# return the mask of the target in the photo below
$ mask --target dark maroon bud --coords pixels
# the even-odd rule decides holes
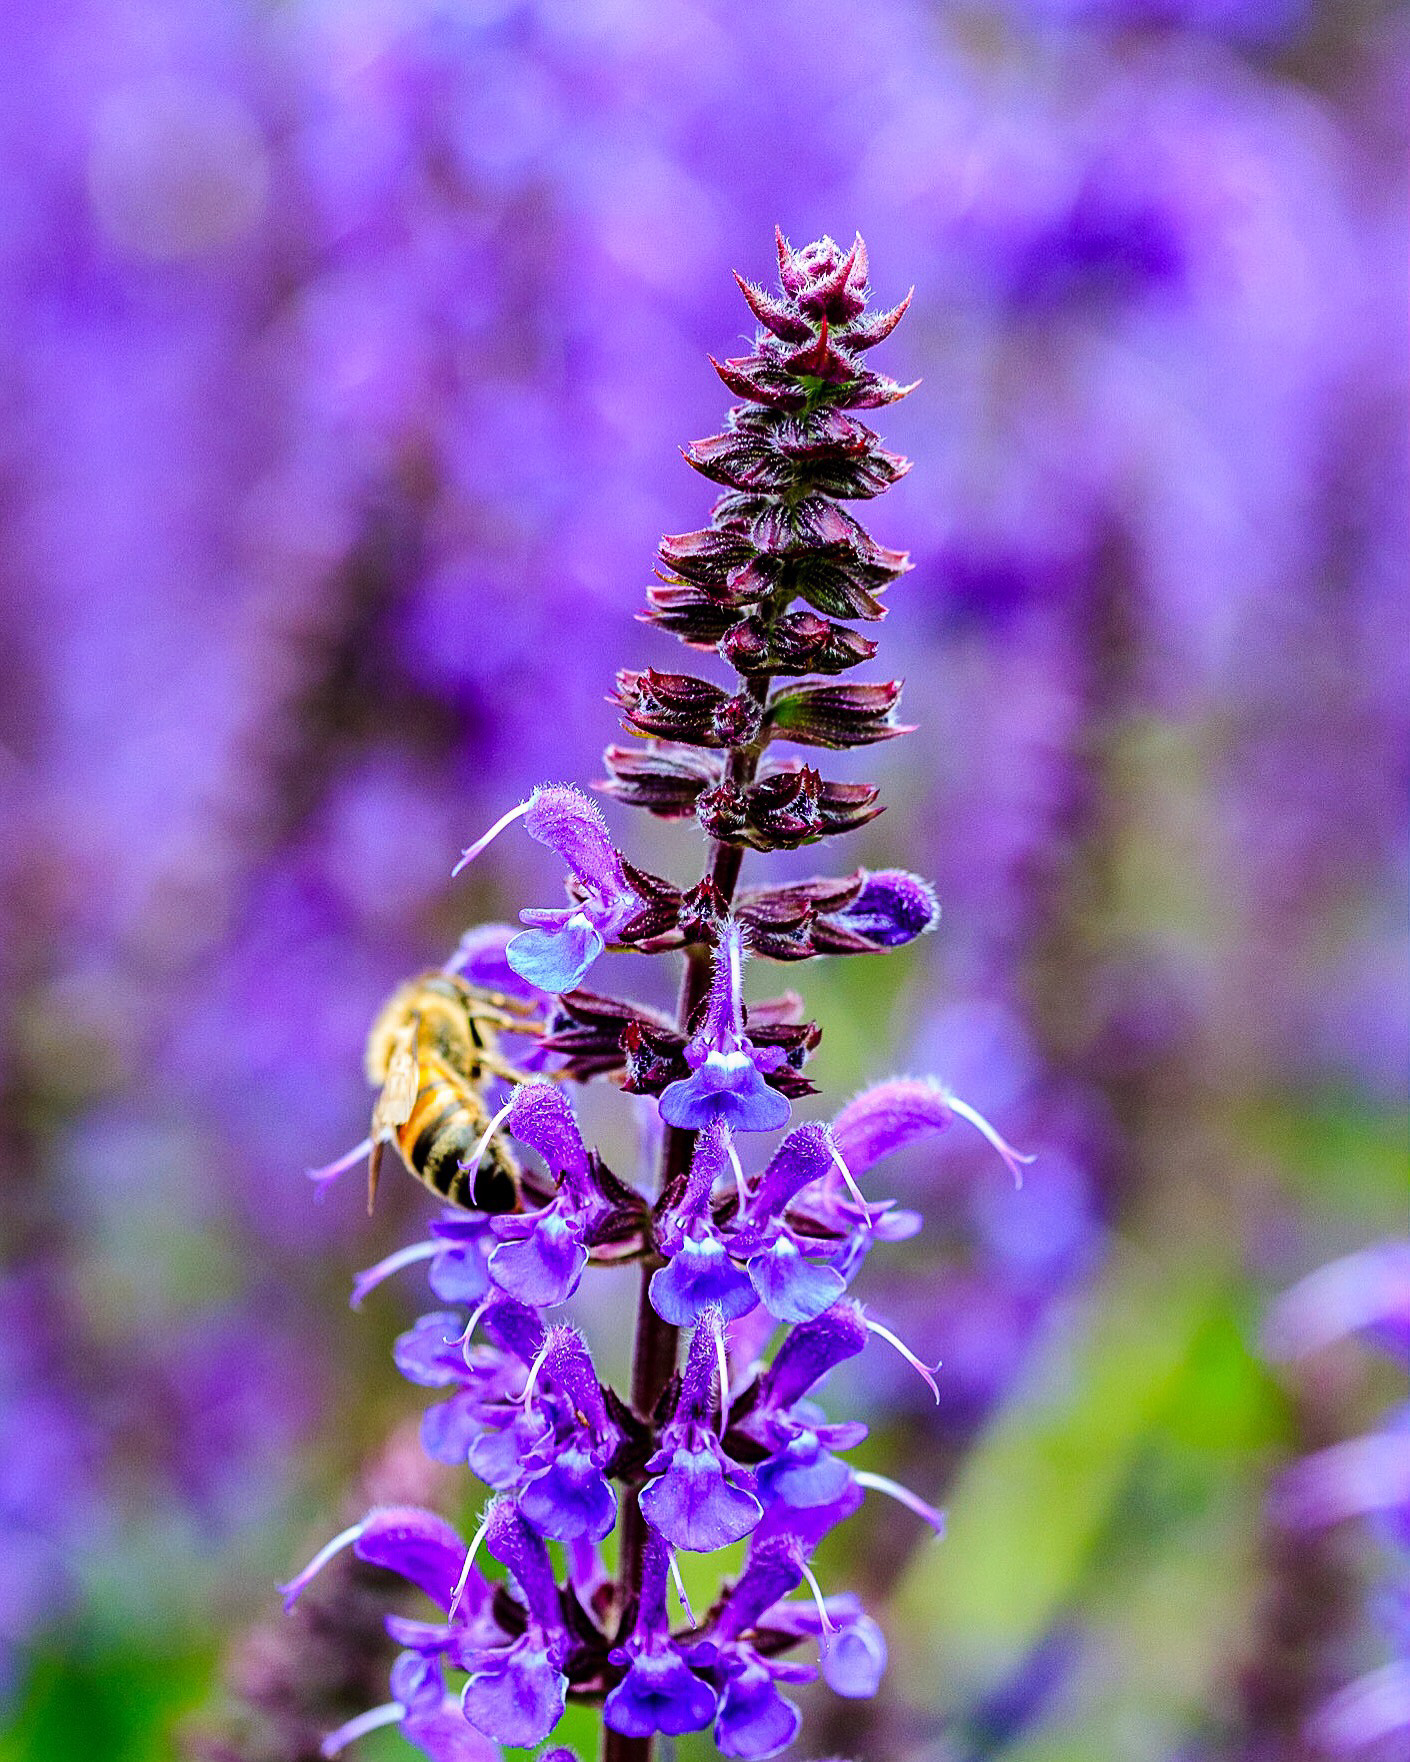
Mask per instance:
[[[751,744],[763,724],[760,705],[746,693],[732,696],[722,688],[694,675],[668,674],[649,669],[640,674],[626,669],[618,674],[616,695],[612,700],[625,711],[625,726],[635,731],[693,745],[712,747],[731,747]]]
[[[865,305],[868,291],[868,273],[866,249],[859,235],[846,253],[830,238],[819,240],[791,255],[790,271],[797,284],[793,289],[800,310],[815,318],[829,318],[835,323],[845,323],[859,314]]]
[[[761,289],[734,272],[734,278],[751,310],[760,323],[786,342],[802,342],[811,334],[809,325],[787,303],[775,300]]]
[[[707,835],[718,841],[732,843],[749,841],[745,835],[748,823],[746,796],[734,785],[727,782],[698,796],[696,811],[700,825]]]
[[[618,940],[625,944],[640,947],[660,943],[678,928],[683,896],[681,890],[669,881],[639,869],[623,858],[622,867],[629,886],[642,902],[642,909],[618,930]]]
[[[803,385],[760,355],[732,358],[723,363],[710,356],[711,364],[727,388],[738,396],[774,409],[795,411],[805,409],[809,394]]]
[[[913,287],[897,306],[886,312],[872,314],[849,326],[847,333],[848,346],[856,350],[865,350],[878,344],[889,336],[911,304],[914,293]]]
[[[869,409],[884,407],[909,395],[920,383],[919,379],[903,385],[885,376],[864,371],[849,385],[839,388],[836,401],[844,408]]]
[[[854,830],[882,813],[876,785],[824,781],[811,766],[780,766],[744,792],[728,784],[700,796],[697,811],[702,826],[713,838],[762,850],[795,848],[827,836]]]
[[[871,784],[856,784],[824,780],[819,789],[819,805],[826,835],[832,835],[856,829],[877,817],[885,809],[878,801],[879,787]]]
[[[651,744],[642,746],[611,746],[603,754],[610,776],[596,785],[600,791],[666,819],[691,818],[702,793],[718,784],[721,764],[700,750],[688,747]]]
[[[732,573],[747,564],[754,556],[754,548],[747,538],[713,529],[664,536],[658,548],[660,558],[668,569],[685,580],[705,587],[727,587]]]
[[[905,871],[859,871],[848,877],[811,879],[781,886],[746,890],[736,899],[735,914],[750,927],[750,947],[758,955],[777,960],[797,960],[817,955],[872,953],[900,946],[931,930],[939,918],[939,907],[930,884]]]
[[[841,384],[852,380],[859,371],[857,362],[837,347],[824,316],[816,338],[788,353],[781,363],[790,374],[823,381],[832,384]]]
[[[826,549],[845,553],[865,563],[876,547],[856,521],[833,501],[819,495],[787,504],[768,497],[739,497],[738,513],[750,519],[750,535],[758,551],[772,553]]]
[[[888,584],[886,579],[874,580],[875,573],[847,558],[830,555],[814,555],[791,561],[790,570],[794,591],[818,612],[835,617],[880,621],[886,614],[886,608],[877,596]]]
[[[788,487],[792,481],[790,465],[767,433],[730,431],[691,443],[682,451],[688,462],[703,475],[730,488],[770,491]]]
[[[756,1006],[748,1012],[749,1036],[756,1049],[777,1048],[783,1052],[785,1063],[766,1077],[769,1085],[792,1100],[815,1092],[816,1086],[804,1073],[804,1067],[822,1039],[822,1028],[814,1022],[769,1022],[763,1019],[761,1006]]]
[[[685,1037],[673,1030],[663,1030],[633,1020],[627,1026],[622,1037],[618,1068],[624,1072],[621,1088],[627,1093],[658,1094],[671,1083],[687,1076],[689,1072],[684,1056]]]
[[[756,739],[762,726],[763,712],[757,700],[746,693],[739,693],[721,705],[714,718],[713,731],[720,745],[733,748],[748,746]]]
[[[653,624],[667,631],[689,646],[705,649],[714,649],[739,615],[739,608],[728,591],[711,593],[689,584],[667,581],[648,588],[649,611],[639,615],[641,621]]]
[[[782,886],[747,889],[736,898],[735,913],[749,928],[749,944],[755,955],[779,961],[806,959],[822,951],[816,944],[816,930],[824,913],[841,911],[861,893],[861,874],[839,879],[815,879]],[[829,948],[825,952],[865,952],[871,946],[858,937],[854,948]]]
[[[781,614],[769,628],[757,615],[729,629],[719,647],[720,654],[742,674],[770,674],[839,673],[875,655],[877,645],[845,626],[824,620],[807,611]]]
[[[730,910],[727,903],[711,879],[707,877],[682,896],[678,920],[682,941],[686,943],[705,943],[714,944],[718,941],[719,927]]]
[[[558,996],[541,1046],[561,1059],[554,1072],[580,1082],[622,1070],[626,1056],[624,1045],[628,1030],[651,1036],[681,1039],[668,1021],[652,1010],[624,1001],[579,990]]]
[[[769,726],[776,734],[805,746],[849,747],[874,745],[878,740],[892,740],[899,734],[910,734],[910,728],[895,721],[895,710],[901,696],[901,680],[893,679],[877,685],[814,685],[780,693],[769,703]]]

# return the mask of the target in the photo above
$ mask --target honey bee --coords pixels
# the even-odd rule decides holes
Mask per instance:
[[[498,1033],[508,1030],[527,1035],[540,1031],[523,1004],[473,985],[455,973],[434,969],[402,984],[378,1013],[369,1034],[364,1059],[367,1078],[379,1091],[372,1118],[369,1163],[369,1212],[375,1201],[383,1149],[394,1142],[407,1169],[429,1189],[456,1206],[498,1213],[516,1210],[521,1198],[523,1170],[497,1131],[481,1087],[492,1076],[515,1084],[532,1079],[505,1060],[498,1049]]]

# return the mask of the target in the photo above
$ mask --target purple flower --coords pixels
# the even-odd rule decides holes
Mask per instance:
[[[334,1758],[356,1740],[376,1729],[395,1723],[403,1736],[433,1762],[498,1762],[499,1747],[465,1721],[458,1696],[448,1693],[439,1659],[410,1651],[402,1653],[393,1664],[389,1684],[394,1700],[351,1719],[325,1738],[321,1747],[324,1757]]]
[[[493,1240],[488,1220],[482,1214],[448,1211],[431,1225],[432,1238],[403,1247],[355,1277],[351,1305],[357,1309],[370,1292],[386,1279],[411,1264],[428,1259],[428,1281],[434,1294],[445,1302],[475,1304],[491,1290],[488,1260]]]
[[[577,1288],[588,1259],[587,1238],[609,1218],[618,1202],[604,1190],[596,1160],[587,1151],[571,1109],[560,1087],[544,1082],[518,1086],[507,1112],[511,1135],[541,1154],[560,1190],[545,1206],[523,1214],[494,1217],[488,1226],[499,1244],[488,1256],[488,1274],[495,1284],[522,1303],[549,1308],[567,1300]]]
[[[542,1349],[539,1383],[561,1399],[550,1407],[551,1427],[526,1455],[523,1466],[526,1482],[518,1502],[523,1515],[541,1535],[565,1542],[579,1539],[602,1540],[616,1524],[617,1500],[604,1471],[620,1440],[620,1431],[609,1417],[586,1344],[575,1328],[562,1325],[549,1330]]]
[[[1012,1149],[985,1118],[931,1079],[894,1079],[864,1091],[833,1120],[833,1136],[842,1157],[854,1176],[862,1176],[875,1162],[927,1136],[944,1131],[958,1115],[972,1123],[996,1149],[1015,1178],[1021,1185],[1021,1165],[1035,1160]]]
[[[413,1583],[443,1610],[448,1610],[466,1558],[466,1548],[454,1528],[436,1514],[416,1507],[389,1507],[377,1509],[324,1546],[304,1570],[280,1590],[287,1608],[292,1606],[315,1575],[342,1549],[351,1545],[355,1554],[367,1563],[396,1573]]]
[[[738,1131],[772,1131],[787,1123],[790,1109],[788,1100],[764,1080],[783,1066],[786,1054],[778,1047],[757,1048],[745,1033],[742,994],[742,937],[739,923],[731,918],[720,933],[712,982],[700,1026],[685,1045],[685,1056],[693,1075],[669,1084],[659,1099],[662,1120],[679,1129],[697,1130],[719,1119]]]
[[[1404,1410],[1390,1429],[1331,1446],[1302,1460],[1285,1472],[1274,1491],[1272,1507],[1275,1518],[1293,1528],[1318,1529],[1352,1518],[1374,1516],[1387,1520],[1401,1544],[1410,1548],[1410,1410]]]
[[[563,1623],[553,1569],[545,1544],[509,1501],[502,1499],[493,1504],[483,1527],[487,1548],[513,1575],[524,1597],[526,1630],[507,1647],[490,1649],[462,1646],[455,1651],[456,1662],[470,1672],[462,1697],[463,1712],[472,1725],[500,1744],[529,1746],[542,1742],[553,1730],[564,1710],[567,1682],[560,1667],[570,1642]]]
[[[836,1171],[836,1148],[828,1129],[812,1122],[796,1129],[777,1147],[731,1235],[731,1250],[746,1260],[751,1287],[772,1316],[785,1322],[808,1322],[830,1307],[843,1293],[860,1257],[852,1250],[869,1234],[871,1219],[865,1211],[829,1219],[839,1226],[838,1232],[804,1236],[784,1219],[786,1211],[803,1190]],[[846,1261],[846,1276],[830,1263]]]
[[[669,1257],[668,1264],[651,1276],[650,1299],[660,1317],[677,1327],[693,1326],[708,1308],[717,1308],[728,1321],[751,1311],[758,1301],[748,1275],[731,1261],[724,1237],[711,1219],[711,1198],[715,1183],[730,1172],[731,1148],[728,1128],[718,1119],[701,1132],[696,1143],[686,1187],[677,1205],[668,1211],[657,1228],[658,1245]]]
[[[829,1425],[821,1411],[804,1397],[837,1364],[862,1351],[869,1329],[857,1304],[840,1302],[824,1314],[794,1329],[749,1395],[748,1409],[732,1427],[765,1457],[756,1471],[758,1489],[775,1524],[787,1529],[786,1510],[813,1513],[855,1506],[855,1472],[833,1452],[852,1448],[864,1440],[868,1429],[858,1421]]]
[[[1304,1356],[1350,1335],[1363,1333],[1410,1361],[1410,1240],[1393,1240],[1375,1245],[1322,1267],[1287,1292],[1273,1305],[1264,1332],[1265,1346],[1274,1357],[1286,1359]]]
[[[667,1553],[661,1540],[648,1534],[643,1565],[640,1604],[634,1630],[623,1646],[612,1654],[612,1662],[625,1666],[624,1677],[605,1699],[603,1720],[611,1729],[628,1736],[648,1737],[657,1732],[677,1735],[706,1728],[716,1713],[717,1693],[690,1669],[670,1635],[666,1606]]]
[[[873,948],[899,947],[936,928],[941,912],[933,887],[919,877],[904,870],[862,871],[862,890],[851,903],[833,915],[835,921],[849,932],[864,937]]]
[[[752,1476],[727,1457],[711,1422],[715,1406],[714,1380],[723,1352],[722,1322],[717,1311],[706,1312],[692,1335],[677,1403],[671,1420],[659,1431],[659,1447],[646,1464],[652,1476],[640,1493],[640,1507],[647,1520],[673,1547],[708,1553],[741,1538],[757,1525],[763,1510],[752,1489]]]
[[[536,788],[526,801],[507,813],[464,853],[454,872],[458,873],[513,821],[522,818],[531,837],[553,850],[569,868],[574,902],[566,908],[522,910],[520,920],[531,927],[509,941],[505,953],[509,967],[524,981],[546,992],[559,993],[575,988],[601,953],[644,905],[626,880],[621,856],[612,843],[599,809],[577,790],[563,784]]]
[[[422,1442],[432,1458],[455,1465],[467,1464],[489,1485],[502,1488],[517,1484],[524,1455],[542,1436],[549,1420],[541,1406],[526,1407],[521,1400],[531,1365],[543,1347],[543,1327],[535,1311],[503,1296],[480,1311],[480,1325],[493,1344],[470,1346],[458,1316],[442,1311],[423,1317],[396,1341],[393,1354],[403,1376],[424,1387],[453,1387],[457,1391],[446,1403],[428,1409],[422,1420]]]
[[[1309,1722],[1307,1734],[1320,1751],[1331,1757],[1379,1757],[1405,1753],[1388,1745],[1410,1743],[1410,1659],[1402,1657],[1360,1678],[1328,1699]]]

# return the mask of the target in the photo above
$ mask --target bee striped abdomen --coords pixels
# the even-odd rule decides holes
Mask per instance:
[[[410,1118],[396,1131],[397,1145],[409,1169],[426,1185],[455,1205],[495,1212],[514,1210],[518,1193],[518,1169],[497,1134],[486,1147],[472,1188],[472,1162],[489,1124],[489,1113],[477,1092],[468,1088],[458,1074],[434,1061],[423,1061],[420,1086]]]

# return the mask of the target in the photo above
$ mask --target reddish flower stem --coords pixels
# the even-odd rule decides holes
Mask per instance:
[[[676,1368],[680,1330],[660,1318],[649,1300],[649,1284],[657,1263],[648,1259],[642,1266],[634,1342],[631,1399],[635,1412],[648,1419]],[[621,1551],[618,1581],[618,1606],[628,1620],[633,1619],[640,1592],[646,1525],[640,1511],[637,1487],[624,1489]],[[708,993],[711,977],[710,950],[697,945],[688,955],[678,1004],[677,1021],[682,1031],[688,1031],[690,1018]],[[658,1194],[689,1168],[696,1133],[668,1127],[664,1135],[657,1190]],[[743,846],[714,843],[708,875],[726,906],[733,898],[742,865]],[[600,1762],[651,1762],[655,1739],[628,1737],[603,1726]],[[759,750],[747,747],[730,753],[729,776],[740,787],[749,785],[757,769]],[[762,702],[768,690],[765,681],[750,681],[750,691]]]

